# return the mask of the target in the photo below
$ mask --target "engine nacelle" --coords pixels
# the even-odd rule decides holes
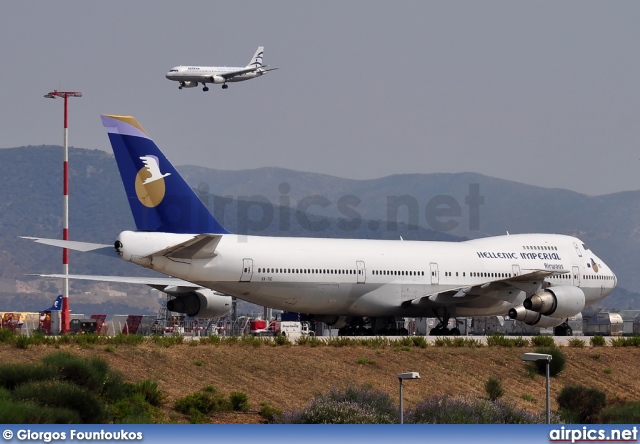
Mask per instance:
[[[226,83],[226,79],[224,77],[217,75],[215,75],[210,77],[210,81],[215,84],[222,84]]]
[[[566,320],[563,318],[559,318],[546,316],[534,311],[528,310],[522,306],[518,306],[518,307],[510,309],[508,313],[509,317],[516,320],[521,321],[528,325],[546,328],[554,327],[561,324]]]
[[[551,316],[559,318],[564,318],[578,314],[585,308],[585,297],[584,293],[580,288],[571,286],[565,286],[563,287],[552,287],[525,300],[523,303],[524,308],[537,312],[543,315]]]
[[[184,82],[180,82],[180,86],[184,88],[191,88],[196,87],[198,86],[198,82],[192,81],[182,81]]]
[[[231,310],[232,306],[232,297],[215,294],[209,289],[199,289],[197,290],[184,293],[167,302],[167,309],[170,311],[185,314],[189,316],[203,318],[215,318],[223,316]]]

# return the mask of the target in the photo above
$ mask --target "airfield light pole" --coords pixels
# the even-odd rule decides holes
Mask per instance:
[[[548,354],[534,353],[524,353],[522,357],[522,361],[539,362],[544,362],[546,370],[546,423],[550,425],[550,363],[552,359],[552,355]]]
[[[399,373],[397,376],[399,380],[399,396],[400,400],[399,404],[399,408],[400,424],[403,424],[404,420],[403,409],[403,380],[420,379],[419,372],[406,372],[404,373]]]
[[[82,92],[60,91],[55,90],[43,96],[46,98],[55,98],[60,97],[64,99],[64,150],[63,173],[63,240],[68,240],[69,228],[69,216],[68,193],[69,189],[68,178],[68,100],[69,97],[82,97]],[[69,282],[68,278],[63,278],[63,295],[61,311],[61,333],[68,333],[70,325],[70,314],[68,298],[69,296]],[[63,274],[68,275],[69,272],[68,249],[63,247],[63,255],[62,259],[63,267]]]

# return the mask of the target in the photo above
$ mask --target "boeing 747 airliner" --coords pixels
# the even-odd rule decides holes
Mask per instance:
[[[371,334],[395,334],[396,319],[406,317],[438,317],[441,321],[432,334],[457,334],[457,329],[447,330],[450,317],[506,315],[531,325],[556,328],[557,335],[568,333],[567,319],[608,295],[616,287],[616,276],[608,266],[577,237],[557,234],[522,234],[491,237],[460,242],[443,242],[270,237],[230,234],[212,215],[136,120],[131,116],[103,115],[102,119],[112,146],[136,225],[137,231],[122,231],[110,245],[47,239],[34,239],[40,243],[111,255],[170,276],[164,283],[161,277],[156,284],[176,295],[171,310],[205,318],[226,294],[268,307],[307,314],[315,319],[339,327],[354,328],[369,324]]]

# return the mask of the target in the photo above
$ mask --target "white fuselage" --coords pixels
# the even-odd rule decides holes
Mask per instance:
[[[509,235],[458,242],[443,242],[264,237],[221,234],[213,257],[185,259],[170,258],[160,255],[142,259],[151,253],[190,239],[195,235],[181,234],[122,232],[119,238],[123,245],[123,259],[257,304],[300,313],[352,316],[431,316],[434,307],[446,306],[453,316],[505,315],[510,308],[521,305],[524,299],[545,288],[574,286],[583,290],[587,306],[609,295],[616,285],[616,277],[604,263],[576,237],[560,235],[534,234]],[[535,279],[514,279],[537,270],[561,273]],[[462,288],[475,288],[467,294],[445,295],[439,293]]]
[[[180,82],[209,83],[229,83],[242,81],[252,79],[265,73],[260,69],[254,71],[236,75],[223,81],[218,79],[218,77],[229,73],[246,69],[242,67],[218,67],[196,66],[178,66],[171,69],[166,75],[167,79]]]

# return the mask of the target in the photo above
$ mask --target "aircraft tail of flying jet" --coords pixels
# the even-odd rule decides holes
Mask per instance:
[[[253,67],[254,68],[258,68],[258,69],[263,67],[263,62],[264,48],[263,46],[259,46],[255,53],[250,62],[246,67],[249,68]]]
[[[137,121],[130,116],[103,115],[102,120],[110,140],[135,222],[138,231],[151,231],[173,233],[195,233],[222,234],[228,232],[213,216],[196,194],[178,173]]]

